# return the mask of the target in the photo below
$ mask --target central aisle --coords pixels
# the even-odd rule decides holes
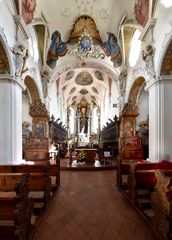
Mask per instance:
[[[156,238],[152,236],[149,230],[144,223],[117,189],[115,185],[116,173],[113,169],[106,171],[61,171],[61,187],[42,222],[34,239],[35,240],[59,240],[64,239],[85,240],[89,239],[94,240],[102,239],[100,240],[155,240]]]

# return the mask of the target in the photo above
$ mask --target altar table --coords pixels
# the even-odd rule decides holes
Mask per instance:
[[[93,162],[94,160],[95,155],[96,157],[96,153],[97,149],[93,148],[79,148],[74,150],[77,152],[77,155],[82,151],[86,153],[87,155],[86,162]]]

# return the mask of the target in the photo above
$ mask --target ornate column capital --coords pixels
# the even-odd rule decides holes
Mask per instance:
[[[10,76],[0,75],[0,83],[7,83],[16,84],[23,90],[25,90],[26,87],[22,79],[18,77]]]

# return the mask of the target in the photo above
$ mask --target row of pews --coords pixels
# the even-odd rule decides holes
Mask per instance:
[[[54,161],[46,160],[38,160],[34,162],[30,162],[18,165],[0,165],[0,239],[17,240],[23,240],[32,239],[41,219],[48,207],[51,201],[57,192],[60,185],[60,160],[58,155]]]
[[[130,202],[139,212],[143,217],[150,225],[154,231],[159,233],[161,237],[160,239],[172,240],[172,162],[163,161],[161,162],[150,162],[143,160],[122,160],[118,159],[117,164],[117,185],[119,189],[127,198]]]

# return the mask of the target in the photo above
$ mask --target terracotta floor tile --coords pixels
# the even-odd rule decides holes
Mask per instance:
[[[154,240],[154,236],[150,235],[150,230],[145,225],[142,220],[128,202],[118,190],[115,185],[115,170],[107,170],[102,171],[61,171],[61,186],[58,193],[56,194],[48,211],[41,223],[37,232],[33,240],[101,240]]]

